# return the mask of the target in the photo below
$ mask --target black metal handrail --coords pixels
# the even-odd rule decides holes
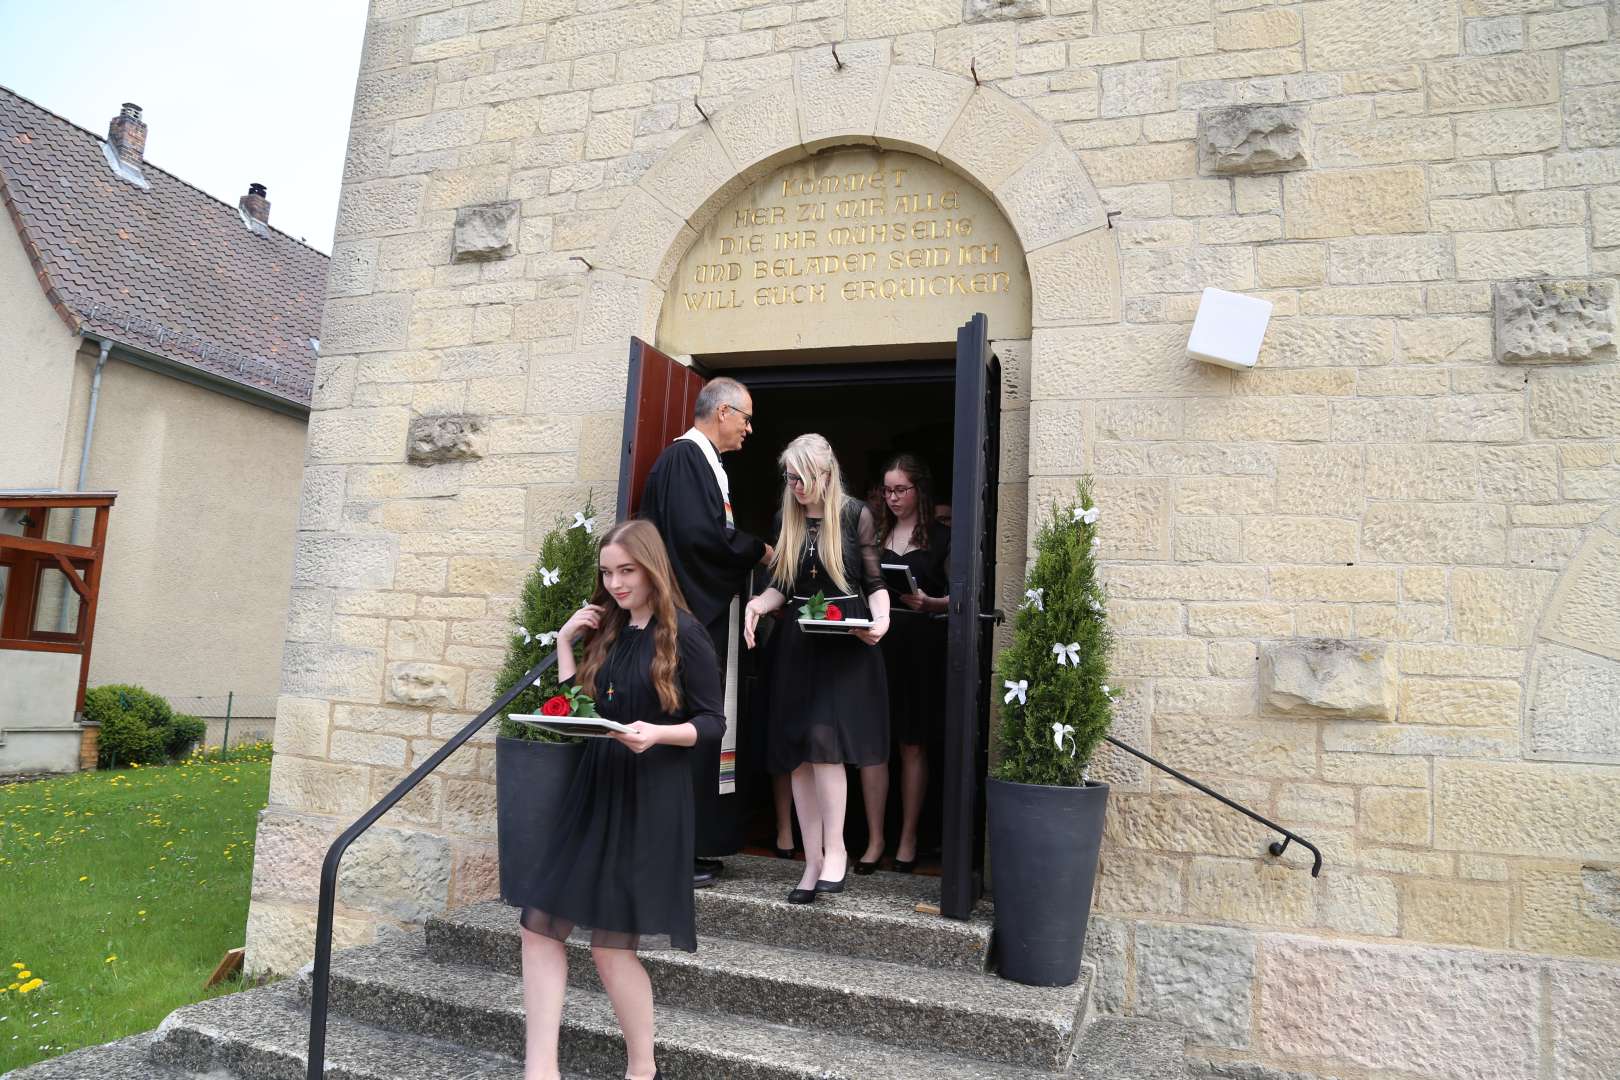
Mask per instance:
[[[325,1080],[325,1043],[335,901],[339,863],[349,846],[425,778],[556,663],[557,653],[549,654],[519,679],[509,691],[456,734],[339,836],[329,848],[322,867],[310,1001],[310,1017],[306,1080]]]
[[[1280,856],[1285,852],[1290,842],[1296,842],[1310,851],[1314,857],[1311,873],[1312,878],[1319,876],[1323,863],[1322,854],[1316,846],[1290,830],[1279,825],[1228,797],[1111,735],[1104,735],[1107,742],[1165,772],[1283,836],[1283,841],[1272,841],[1268,848],[1271,855]]]

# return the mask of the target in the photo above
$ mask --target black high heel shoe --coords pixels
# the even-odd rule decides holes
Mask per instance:
[[[817,893],[842,893],[845,889],[848,873],[846,869],[846,874],[836,881],[818,880],[813,891]]]
[[[911,860],[894,860],[892,867],[893,871],[898,873],[909,874],[913,872],[916,866],[917,861],[915,858]]]
[[[816,899],[817,889],[813,888],[808,889],[794,888],[788,893],[787,903],[798,905],[805,905],[813,903]]]
[[[776,857],[791,860],[798,849],[794,846],[784,847],[773,845],[773,849]]]

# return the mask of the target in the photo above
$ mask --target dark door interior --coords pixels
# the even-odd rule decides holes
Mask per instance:
[[[999,405],[999,365],[989,349],[987,320],[981,314],[959,330],[955,360],[771,367],[724,371],[748,384],[754,405],[754,430],[743,450],[727,457],[738,527],[768,538],[782,491],[777,455],[795,437],[811,430],[825,435],[838,453],[850,493],[863,498],[881,482],[882,465],[902,449],[923,457],[934,474],[936,501],[951,506],[952,548],[946,706],[938,745],[929,747],[931,775],[919,850],[924,859],[937,846],[942,877],[942,915],[966,919],[982,891],[984,838],[984,780],[988,759],[988,690],[993,624],[984,614],[992,610]],[[647,473],[662,448],[688,428],[695,398],[709,372],[680,364],[640,340],[632,338],[619,494],[619,518],[633,515]],[[768,645],[744,657],[739,785],[750,802],[749,843],[769,848],[774,830],[768,777],[747,775],[752,746],[766,720],[757,707]],[[851,772],[848,841],[856,852],[866,837],[858,781]],[[891,782],[891,816],[897,803],[897,786]],[[766,587],[765,574],[757,572],[756,589]]]

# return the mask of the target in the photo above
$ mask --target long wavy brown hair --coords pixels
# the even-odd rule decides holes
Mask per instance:
[[[928,532],[935,519],[932,474],[927,464],[912,453],[899,453],[886,463],[880,475],[880,483],[886,484],[887,473],[900,470],[916,490],[917,517],[911,539],[911,547],[920,549],[928,547]],[[882,507],[882,541],[890,541],[899,521],[884,499]]]
[[[617,523],[600,539],[599,552],[611,545],[619,545],[644,572],[652,589],[654,655],[649,675],[665,712],[674,713],[683,704],[677,674],[678,662],[678,612],[689,609],[673,573],[667,550],[656,527],[647,521],[636,519]],[[629,621],[630,612],[619,606],[605,587],[599,565],[595,591],[590,602],[606,608],[600,628],[590,635],[577,674],[577,683],[586,694],[596,698],[596,679],[612,646]]]

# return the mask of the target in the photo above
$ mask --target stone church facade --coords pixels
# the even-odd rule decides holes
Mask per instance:
[[[1102,1009],[1183,1022],[1203,1057],[1322,1076],[1598,1078],[1620,1061],[1620,433],[1615,277],[1620,265],[1620,5],[1569,0],[763,0],[374,0],[354,109],[309,435],[270,803],[260,822],[248,943],[251,968],[289,971],[308,960],[320,855],[336,833],[490,701],[519,584],[557,513],[615,494],[630,337],[678,354],[952,341],[962,312],[987,309],[1002,369],[998,591],[1003,608],[1017,606],[1031,519],[1088,473],[1099,496],[1121,734],[1321,845],[1327,868],[1313,880],[1306,853],[1266,854],[1270,834],[1205,797],[1117,758],[1099,765],[1114,788],[1089,949]],[[486,734],[459,752],[348,855],[337,923],[339,944],[495,893],[493,743]],[[898,181],[919,176],[911,221],[974,218],[982,260],[959,235],[937,245],[854,231],[788,241],[794,217]],[[1206,286],[1263,297],[1275,306],[1257,366],[1232,372],[1187,357],[1188,328]]]

